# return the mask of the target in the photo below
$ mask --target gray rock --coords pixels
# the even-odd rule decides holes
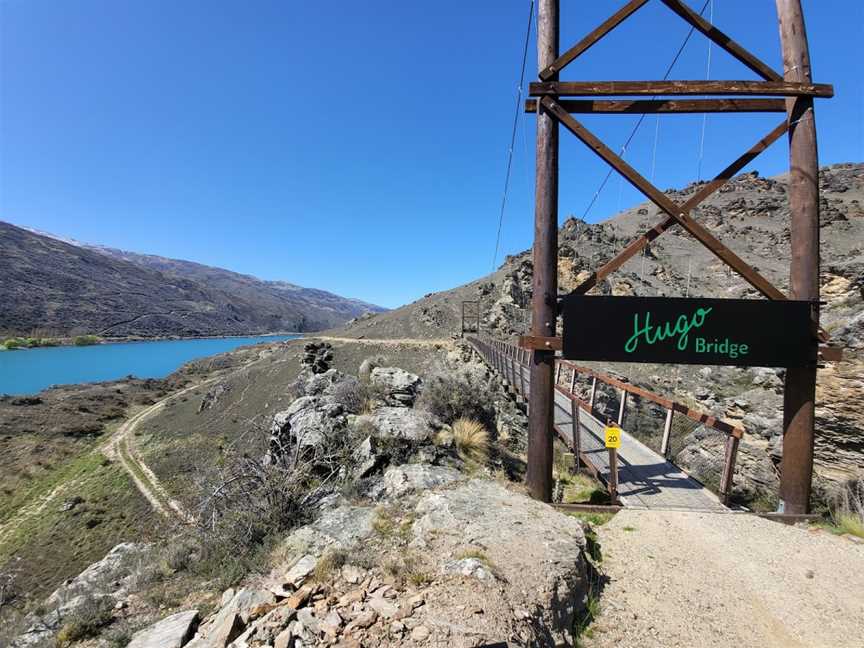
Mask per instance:
[[[476,578],[480,580],[493,580],[494,576],[487,568],[485,564],[476,558],[463,558],[465,559],[455,560],[444,563],[441,570],[443,574],[454,574]]]
[[[370,488],[369,495],[376,500],[401,498],[412,493],[427,491],[463,478],[462,474],[455,469],[421,464],[407,464],[399,466],[391,467],[384,473],[383,477]]]
[[[275,414],[271,425],[268,460],[273,461],[283,457],[289,449],[299,446],[303,448],[313,449],[323,445],[328,439],[345,433],[346,421],[344,407],[328,395],[303,396],[293,401],[288,409]]]
[[[422,495],[415,509],[416,520],[412,527],[412,546],[428,555],[454,555],[469,546],[482,548],[485,559],[483,568],[501,577],[485,580],[489,585],[482,591],[487,604],[502,609],[530,609],[529,624],[538,634],[533,639],[536,645],[573,644],[573,625],[588,590],[587,568],[584,555],[585,539],[582,524],[576,519],[558,513],[546,505],[512,492],[495,482],[473,479],[466,482]],[[437,603],[431,591],[426,601],[427,609],[434,610]],[[461,618],[463,625],[471,622]]]
[[[387,438],[407,439],[413,441],[426,441],[432,436],[434,420],[427,412],[400,407],[383,407],[371,414],[356,417],[357,424],[367,422],[376,428],[380,437]]]
[[[272,605],[276,603],[276,597],[272,592],[265,590],[261,590],[249,588],[245,588],[237,591],[227,605],[223,606],[211,623],[208,624],[207,635],[215,628],[221,627],[233,614],[237,614],[244,624],[249,624],[250,614],[253,609],[262,605]]]
[[[135,634],[127,648],[180,648],[186,644],[194,633],[198,620],[198,613],[196,609],[175,614],[164,619]]]
[[[287,573],[285,577],[286,582],[298,589],[314,570],[318,562],[316,557],[308,554],[303,556],[298,560],[294,564]]]
[[[354,471],[355,477],[360,478],[365,477],[373,473],[385,459],[384,454],[379,451],[379,443],[375,437],[367,436],[354,452],[354,457],[356,464]]]
[[[384,395],[384,400],[387,405],[399,407],[411,407],[416,399],[422,384],[420,377],[397,367],[378,367],[371,370],[370,382],[381,389]]]
[[[390,601],[382,597],[373,597],[368,601],[369,606],[381,617],[385,619],[390,619],[394,617],[398,611],[398,607]]]

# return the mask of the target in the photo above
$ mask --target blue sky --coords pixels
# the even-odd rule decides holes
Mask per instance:
[[[0,0],[0,218],[89,242],[191,260],[332,291],[392,307],[482,276],[491,269],[529,0],[318,2],[275,0]],[[864,57],[864,13],[860,1],[810,0],[804,3],[816,81],[834,83],[837,97],[817,104],[821,163],[864,160],[864,94],[860,64]],[[687,25],[654,0],[562,74],[563,79],[659,79],[687,32]],[[660,121],[657,154],[652,165],[656,121],[648,117],[626,158],[662,188],[684,185],[698,176],[702,116],[668,116]],[[533,118],[520,118],[511,185],[503,227],[502,254],[530,248],[533,223]],[[779,40],[773,1],[713,0],[715,23],[779,70]],[[713,175],[780,120],[775,115],[709,117],[705,133],[701,175]],[[568,134],[562,132],[560,217],[583,214],[607,168]],[[623,3],[619,0],[562,0],[562,49],[579,38]],[[599,221],[643,199],[615,176],[587,216]],[[672,78],[706,78],[708,62],[707,40],[695,33]],[[584,121],[611,144],[620,147],[637,118],[608,116]],[[754,78],[750,72],[715,47],[711,55],[711,78]],[[758,159],[754,168],[771,175],[787,168],[785,140]],[[527,78],[536,78],[536,56],[532,37]]]

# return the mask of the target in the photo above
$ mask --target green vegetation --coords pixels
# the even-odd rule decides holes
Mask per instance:
[[[860,478],[847,484],[840,494],[836,497],[830,509],[830,519],[816,524],[830,532],[839,535],[847,534],[864,539],[864,478]]]
[[[456,555],[456,560],[473,559],[477,560],[491,570],[495,568],[492,562],[482,550],[478,548],[469,548],[459,551]]]
[[[76,346],[85,346],[97,344],[102,340],[98,336],[92,335],[85,335],[72,338],[32,337],[11,337],[0,339],[0,350],[7,350],[28,349],[42,347],[52,347],[70,343]]]
[[[592,526],[601,526],[607,523],[614,515],[614,513],[592,513],[582,512],[566,511],[566,515],[580,519]]]
[[[58,632],[56,638],[56,648],[64,648],[78,641],[92,637],[98,636],[104,626],[108,625],[112,619],[113,600],[109,597],[102,598],[88,598],[76,610],[70,619],[65,622]]]
[[[76,346],[88,346],[97,344],[100,342],[100,338],[98,336],[90,335],[84,335],[82,336],[77,336],[73,338],[73,344]]]
[[[608,493],[603,484],[585,472],[574,473],[575,463],[575,458],[573,454],[565,451],[561,444],[556,443],[553,449],[553,476],[557,485],[557,489],[561,495],[561,502],[567,504],[606,504],[610,502]]]
[[[0,519],[13,523],[0,539],[0,573],[18,559],[17,587],[32,600],[48,594],[63,580],[76,576],[88,565],[101,558],[120,541],[147,541],[159,534],[159,522],[122,467],[106,460],[99,452],[88,451],[71,459],[50,473],[35,479],[27,492],[0,503],[3,508]]]

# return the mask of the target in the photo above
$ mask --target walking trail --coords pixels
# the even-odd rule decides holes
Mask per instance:
[[[860,648],[864,631],[864,546],[818,529],[791,527],[746,514],[716,514],[701,512],[623,510],[597,531],[603,554],[601,570],[608,579],[600,600],[600,612],[583,644],[595,648],[658,648],[731,646],[769,648],[790,648],[822,646]]]

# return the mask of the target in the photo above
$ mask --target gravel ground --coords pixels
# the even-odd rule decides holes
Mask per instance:
[[[864,643],[864,546],[825,532],[792,527],[747,515],[624,510],[597,531],[603,552],[602,572],[609,578],[600,598],[600,613],[583,645],[599,648],[725,646],[772,648],[831,646],[860,648]]]

